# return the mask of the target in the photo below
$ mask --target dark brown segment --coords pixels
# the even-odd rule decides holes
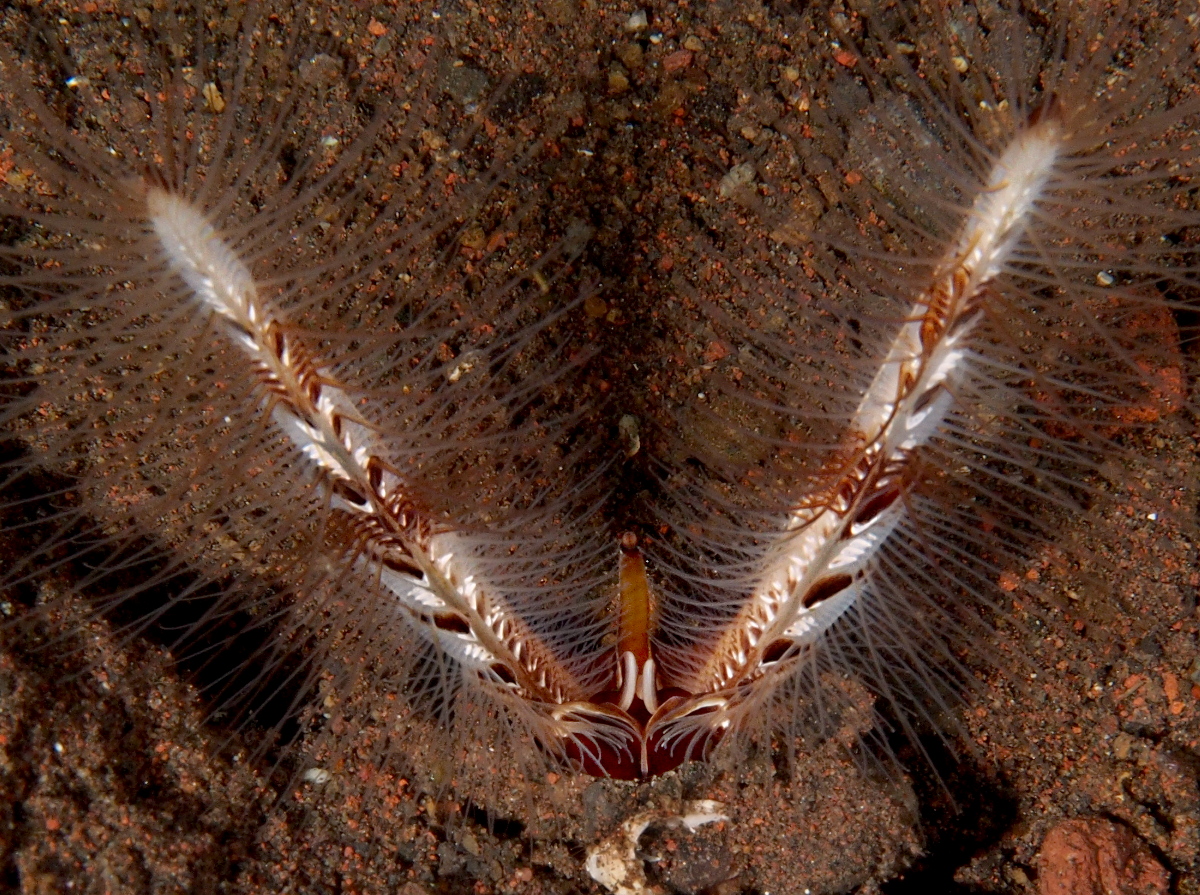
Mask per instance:
[[[392,571],[402,575],[410,576],[419,580],[423,577],[423,572],[413,563],[406,561],[408,557],[397,556],[394,552],[390,552],[378,558],[382,565]]]
[[[513,685],[517,685],[517,679],[510,668],[502,663],[497,662],[493,662],[489,667],[492,673],[500,680],[506,684]]]
[[[794,641],[784,638],[778,638],[770,643],[763,651],[760,661],[760,665],[772,664],[781,660],[794,645]]]
[[[369,507],[370,503],[368,497],[344,479],[335,478],[332,487],[334,494],[347,502],[359,507]]]
[[[936,394],[943,390],[943,386],[941,384],[925,390],[921,395],[917,397],[913,404],[912,413],[914,416],[930,404]]]
[[[850,575],[842,574],[822,579],[815,583],[804,596],[801,604],[806,608],[811,608],[838,594],[850,585],[853,580]]]
[[[853,536],[853,527],[861,527],[868,524],[893,505],[900,495],[900,488],[896,485],[892,485],[881,490],[865,501],[852,521],[852,525],[844,530],[842,536],[843,541]]]
[[[456,613],[440,613],[433,616],[432,619],[434,626],[441,631],[458,634],[467,634],[471,632],[471,627],[468,621]]]

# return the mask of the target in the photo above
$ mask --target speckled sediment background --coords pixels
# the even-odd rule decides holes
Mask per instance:
[[[31,627],[0,628],[0,889],[24,892],[564,893],[600,891],[583,870],[586,853],[639,811],[662,817],[640,841],[651,885],[677,893],[1038,892],[1039,851],[1048,832],[1066,818],[1105,818],[1127,831],[1175,895],[1200,893],[1200,621],[1194,548],[1188,534],[1132,489],[1101,518],[1061,520],[1072,561],[1049,549],[1012,573],[1008,622],[996,641],[1010,673],[981,674],[964,711],[957,758],[931,737],[933,765],[898,746],[905,771],[889,772],[853,761],[839,741],[799,757],[791,769],[687,767],[648,784],[618,783],[556,772],[532,781],[505,767],[485,769],[494,782],[470,801],[429,780],[380,771],[371,759],[380,734],[370,725],[335,732],[343,748],[331,779],[280,800],[288,775],[221,723],[157,642],[128,636],[69,601]],[[744,214],[720,186],[729,170],[746,159],[784,179],[788,134],[802,124],[809,91],[837,63],[830,51],[829,17],[851,9],[796,2],[599,3],[573,0],[504,4],[440,3],[454,38],[442,88],[446,102],[464,102],[511,71],[525,90],[562,94],[572,121],[551,147],[557,206],[535,220],[556,238],[582,218],[594,234],[580,264],[604,288],[572,324],[601,350],[582,388],[610,396],[608,425],[625,413],[651,418],[691,399],[713,367],[737,363],[728,346],[688,313],[678,268],[695,263],[697,248],[682,237],[708,220]],[[327,7],[346,44],[367,59],[385,59],[423,6],[382,3]],[[1145,446],[1156,462],[1128,472],[1153,492],[1164,468],[1192,479],[1198,435],[1189,419],[1170,418]],[[36,4],[50,29],[97,21],[98,35],[140,12],[137,3]],[[697,798],[719,800],[729,818],[692,834],[664,822]],[[813,227],[822,207],[818,184],[797,184],[795,213]],[[413,741],[414,768],[454,764],[460,757],[429,756]],[[1194,517],[1194,493],[1177,494],[1181,519]],[[1050,608],[1034,593],[1033,583],[1060,599]],[[646,28],[628,27],[637,11],[646,12]],[[741,246],[726,240],[719,251],[734,257]],[[782,269],[792,248],[777,246]],[[14,548],[0,542],[0,563]]]

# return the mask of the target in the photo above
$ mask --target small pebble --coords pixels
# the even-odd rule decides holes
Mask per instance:
[[[618,94],[625,92],[629,88],[630,84],[627,74],[615,68],[609,71],[607,82],[608,89],[611,93]]]
[[[746,162],[735,166],[722,178],[718,190],[719,195],[723,198],[728,198],[754,182],[756,175],[753,163]]]
[[[1169,874],[1147,845],[1130,829],[1105,818],[1092,817],[1066,820],[1051,829],[1044,838],[1037,860],[1038,895],[1167,895],[1170,881]]]
[[[608,309],[605,301],[597,295],[592,294],[585,299],[583,307],[586,315],[590,318],[595,319],[601,318],[606,314]]]

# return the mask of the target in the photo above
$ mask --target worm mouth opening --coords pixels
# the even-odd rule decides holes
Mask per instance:
[[[587,774],[621,780],[636,780],[663,775],[690,761],[705,761],[720,742],[730,724],[723,713],[726,703],[724,697],[709,694],[699,697],[665,693],[663,701],[652,716],[640,704],[632,713],[610,703],[598,702],[560,707],[554,711],[561,739],[543,744],[570,765]]]

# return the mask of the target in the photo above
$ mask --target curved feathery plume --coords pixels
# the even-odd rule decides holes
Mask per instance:
[[[588,505],[601,494],[584,444],[574,452],[560,442],[577,413],[555,406],[549,390],[575,367],[553,356],[554,323],[575,299],[555,292],[572,250],[521,240],[532,198],[523,179],[542,145],[524,132],[500,133],[486,100],[471,109],[438,104],[439,42],[413,26],[400,69],[343,58],[319,22],[251,9],[228,31],[213,35],[202,11],[154,23],[172,38],[163,50],[134,31],[118,65],[99,82],[73,76],[64,96],[47,97],[37,55],[0,50],[10,144],[19,176],[8,175],[2,210],[23,226],[3,248],[3,429],[9,440],[0,495],[9,536],[26,541],[24,557],[0,573],[4,587],[18,594],[68,568],[107,613],[130,606],[134,632],[170,618],[181,651],[206,666],[217,704],[246,724],[265,711],[274,692],[292,693],[284,721],[300,711],[326,672],[339,667],[343,693],[363,674],[376,675],[413,710],[489,742],[518,730],[557,750],[569,732],[560,707],[606,686],[608,674],[579,640],[601,647],[607,601],[595,577],[610,561]],[[464,234],[482,226],[494,233],[491,251],[463,250]],[[101,95],[124,99],[112,122],[92,108]],[[548,139],[559,113],[547,106],[530,112]],[[321,98],[326,121],[299,117],[310,92]],[[261,126],[257,140],[241,136],[251,109]],[[565,497],[562,453],[575,464]]]
[[[763,180],[762,192],[782,198],[806,190],[804,176],[837,193],[821,221],[804,226],[750,197],[774,233],[800,256],[790,282],[728,254],[729,303],[704,302],[722,339],[736,349],[736,379],[715,374],[701,386],[708,402],[684,410],[674,451],[701,459],[701,475],[663,469],[674,538],[658,548],[664,572],[657,636],[659,686],[677,693],[647,734],[677,756],[705,756],[722,737],[744,742],[784,731],[829,734],[842,712],[832,678],[859,675],[913,741],[944,724],[948,708],[986,652],[1012,570],[1025,558],[1053,548],[1062,519],[1103,501],[1120,478],[1121,458],[1145,457],[1140,438],[1148,425],[1189,405],[1190,360],[1180,348],[1194,338],[1196,253],[1191,243],[1174,239],[1200,221],[1182,188],[1200,166],[1200,97],[1192,78],[1198,37],[1193,20],[1177,18],[1134,29],[1127,11],[1060,10],[1042,34],[1007,6],[969,28],[949,26],[954,12],[935,6],[910,13],[880,7],[842,24],[834,85],[819,110],[832,133],[847,132],[842,156],[822,155],[810,130],[796,132],[791,148],[800,181]],[[770,315],[784,321],[768,333],[762,322]],[[929,37],[956,34],[953,46]],[[1016,54],[1036,65],[1015,68]]]

